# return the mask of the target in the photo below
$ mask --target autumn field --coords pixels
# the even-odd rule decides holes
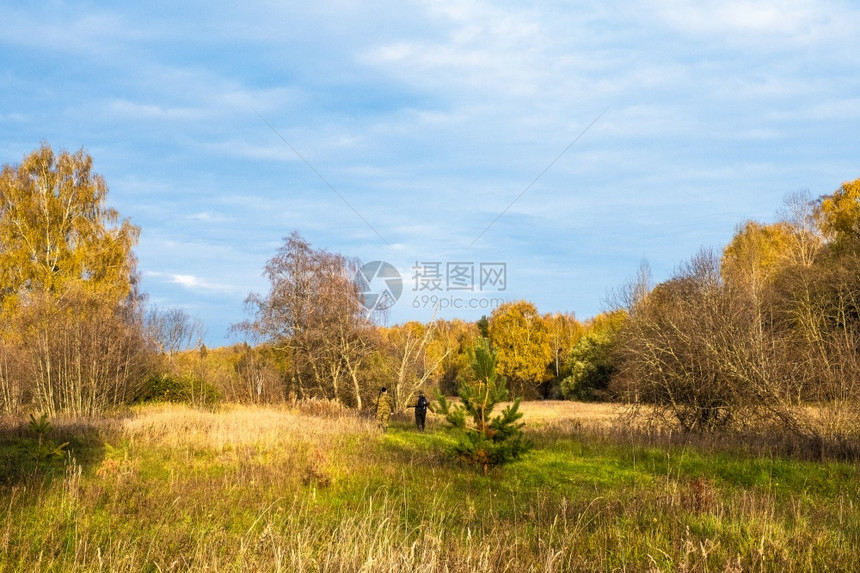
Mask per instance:
[[[543,313],[529,300],[506,301],[475,322],[457,318],[388,325],[376,302],[389,298],[369,288],[381,262],[368,275],[356,257],[314,246],[295,229],[263,267],[270,289],[246,297],[247,318],[230,326],[236,345],[207,349],[204,323],[179,308],[158,309],[141,290],[134,246],[142,230],[105,203],[108,186],[83,148],[73,154],[45,144],[0,172],[0,573],[11,571],[781,571],[854,571],[860,561],[860,235],[860,180],[845,182],[830,195],[791,194],[774,224],[747,221],[720,252],[704,248],[656,285],[646,264],[613,295],[612,308],[581,323],[571,311]],[[439,401],[426,433],[416,432],[408,413],[397,413],[384,434],[365,412],[418,407],[420,390]],[[517,408],[496,407],[509,397],[566,399],[523,403],[525,430],[519,428]]]
[[[851,571],[860,559],[860,466],[838,461],[816,462],[744,451],[729,444],[722,448],[636,438],[614,423],[616,406],[569,403],[525,403],[527,432],[537,447],[521,461],[493,469],[487,477],[451,458],[446,449],[453,440],[438,419],[431,419],[426,434],[417,433],[405,416],[382,435],[368,418],[340,414],[319,403],[298,408],[227,406],[205,411],[181,405],[149,405],[99,419],[58,419],[42,435],[43,446],[66,444],[61,460],[38,450],[38,438],[24,420],[5,422],[0,439],[0,511],[0,571]]]

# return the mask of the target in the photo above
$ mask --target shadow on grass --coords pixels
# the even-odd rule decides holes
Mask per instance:
[[[591,448],[602,445],[661,448],[670,451],[681,449],[692,449],[707,454],[724,453],[752,458],[774,457],[792,460],[820,462],[833,461],[860,462],[860,440],[856,434],[828,437],[797,435],[778,428],[752,428],[747,430],[699,432],[684,431],[678,428],[618,423],[610,425],[594,424],[585,424],[575,420],[560,420],[545,425],[531,434],[532,438],[541,443],[553,443],[571,439],[590,444]]]
[[[22,416],[6,419],[0,422],[0,487],[23,485],[36,481],[50,480],[58,476],[62,477],[67,464],[72,459],[85,470],[100,465],[105,455],[105,443],[113,442],[119,431],[119,424],[110,424],[111,419],[101,418],[60,418],[53,420],[46,417],[32,415],[29,419]]]

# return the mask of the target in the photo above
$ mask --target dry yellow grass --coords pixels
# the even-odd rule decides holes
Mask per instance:
[[[566,401],[531,401],[522,403],[520,408],[524,415],[523,421],[529,424],[539,424],[563,421],[576,421],[589,426],[609,426],[617,419],[622,410],[622,406],[617,404],[603,403],[589,403]]]
[[[244,446],[265,445],[268,449],[305,443],[315,443],[336,436],[376,433],[375,425],[364,419],[353,416],[341,416],[335,424],[332,419],[306,415],[294,409],[274,406],[225,405],[216,412],[192,409],[184,405],[166,404],[146,407],[146,415],[125,419],[122,423],[122,434],[133,440],[151,446],[162,446],[199,445],[216,451]]]
[[[530,427],[538,427],[550,424],[555,425],[567,423],[572,423],[593,428],[607,428],[617,421],[625,410],[625,405],[610,403],[589,403],[560,400],[537,400],[533,401],[521,401],[520,410],[523,414],[523,421]],[[496,414],[506,407],[512,404],[512,402],[501,402],[493,409]],[[448,400],[453,403],[458,403],[460,398],[452,397]]]

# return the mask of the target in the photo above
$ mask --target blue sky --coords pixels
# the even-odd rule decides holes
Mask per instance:
[[[530,299],[541,312],[570,311],[585,319],[603,310],[607,293],[631,277],[643,258],[660,281],[701,247],[722,247],[744,219],[771,221],[785,194],[802,189],[817,197],[860,175],[860,51],[856,47],[860,7],[848,1],[713,1],[595,2],[438,1],[434,2],[208,2],[0,2],[0,163],[15,163],[45,140],[56,149],[87,149],[110,188],[109,203],[143,229],[137,252],[144,290],[159,308],[178,306],[206,322],[208,346],[228,344],[228,325],[246,318],[243,302],[249,292],[267,290],[261,269],[289,233],[297,230],[315,247],[397,266],[405,283],[400,301],[390,310],[389,322],[431,318],[420,297],[434,295],[479,306],[488,298]],[[433,263],[506,263],[505,291],[415,291],[414,275]],[[488,309],[440,309],[438,317],[477,319]]]

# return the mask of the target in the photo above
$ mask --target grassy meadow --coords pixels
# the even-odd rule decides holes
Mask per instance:
[[[148,405],[96,420],[52,419],[53,430],[42,437],[49,447],[68,442],[65,457],[47,455],[25,420],[6,421],[0,430],[0,571],[514,571],[852,571],[860,561],[860,463],[836,461],[809,461],[730,439],[691,443],[672,436],[648,434],[617,421],[615,406],[566,403],[525,403],[527,431],[537,448],[519,462],[492,470],[486,477],[451,458],[445,449],[454,439],[431,414],[426,434],[417,433],[406,416],[396,420],[386,435],[379,432],[372,421],[315,403],[296,408],[227,406],[205,411],[180,405]]]

